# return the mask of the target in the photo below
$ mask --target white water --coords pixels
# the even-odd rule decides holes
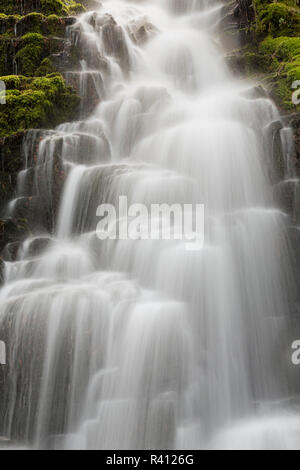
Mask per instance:
[[[4,395],[6,411],[3,417],[2,435],[34,448],[103,449],[300,448],[300,421],[297,409],[292,408],[284,363],[281,338],[289,323],[289,292],[291,281],[285,234],[285,215],[274,207],[268,174],[272,161],[269,125],[279,119],[276,107],[266,98],[249,99],[247,91],[251,84],[242,85],[233,78],[223,62],[217,27],[222,5],[211,0],[166,0],[122,1],[106,0],[93,22],[91,13],[82,16],[75,28],[86,53],[83,74],[100,75],[102,101],[91,117],[83,121],[62,125],[40,143],[38,165],[45,168],[49,182],[57,142],[62,143],[61,157],[68,176],[61,201],[57,227],[53,236],[43,235],[46,246],[36,257],[31,253],[36,237],[25,241],[16,262],[6,264],[6,284],[0,293],[0,325],[7,335],[10,354],[10,376]],[[200,251],[186,251],[184,243],[151,241],[99,241],[95,235],[97,206],[101,203],[116,203],[120,195],[127,195],[130,202],[204,203],[206,210],[205,247]],[[148,40],[136,45],[132,39],[135,26],[147,22]],[[106,31],[102,17],[108,11],[120,27]],[[36,188],[42,194],[51,194],[51,188],[40,188],[37,169]]]

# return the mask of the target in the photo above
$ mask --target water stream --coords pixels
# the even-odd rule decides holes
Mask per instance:
[[[270,126],[280,119],[277,109],[267,98],[253,93],[253,84],[238,82],[227,68],[218,29],[223,4],[210,0],[105,0],[98,11],[85,14],[69,30],[70,35],[84,51],[80,88],[88,102],[88,88],[83,80],[92,78],[100,102],[91,114],[79,121],[65,124],[44,136],[39,145],[34,175],[28,168],[19,175],[19,200],[26,196],[27,185],[34,187],[42,212],[57,207],[57,222],[51,232],[40,228],[22,244],[16,261],[5,263],[6,282],[0,293],[0,328],[6,339],[9,355],[8,373],[2,393],[1,434],[23,447],[61,449],[255,449],[300,448],[300,409],[291,399],[282,339],[289,327],[293,278],[289,261],[285,214],[274,205],[270,176],[273,165]],[[127,196],[129,203],[205,204],[205,245],[200,251],[187,250],[184,241],[146,240],[99,240],[96,235],[97,207],[104,203],[117,204],[119,196]],[[65,177],[58,203],[53,195],[53,172],[58,167]],[[27,158],[32,160],[32,142],[27,142]]]

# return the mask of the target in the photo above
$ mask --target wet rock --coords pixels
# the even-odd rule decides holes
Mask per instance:
[[[153,36],[158,33],[158,29],[152,24],[144,18],[145,19],[134,20],[129,23],[127,27],[128,32],[133,42],[137,44],[138,45],[142,45],[148,41]]]
[[[81,4],[85,7],[90,10],[93,10],[100,9],[100,8],[102,5],[102,1],[100,0],[81,0]]]
[[[33,74],[44,59],[55,54],[64,54],[66,39],[57,37],[50,38],[37,34],[33,36],[26,34],[20,38],[12,38],[0,37],[0,76],[11,75],[16,74],[29,76]]]
[[[35,166],[37,162],[38,158],[38,150],[40,142],[48,135],[53,133],[53,131],[48,131],[41,129],[32,129],[24,132],[24,137],[22,149],[24,156],[25,164],[26,168],[30,168]]]
[[[93,72],[68,72],[64,75],[67,85],[72,87],[77,93],[81,98],[81,108],[80,113],[81,117],[85,117],[91,114],[92,112],[105,96],[104,86],[104,82],[102,77],[102,73],[97,71]]]
[[[41,255],[44,250],[48,247],[52,240],[48,237],[38,237],[32,240],[31,239],[27,252],[29,257],[36,257]]]
[[[253,35],[250,27],[255,18],[255,11],[253,5],[253,0],[237,0],[236,5],[234,9],[234,16],[237,20],[238,24],[239,38],[242,43],[246,43],[253,40]]]
[[[15,63],[16,47],[16,43],[13,39],[2,37],[0,37],[0,76],[9,75],[14,74],[15,70]]]
[[[266,90],[260,85],[258,85],[253,87],[252,87],[242,93],[242,97],[243,96],[250,99],[267,98],[268,98],[268,94]]]
[[[300,114],[296,114],[292,116],[290,120],[290,124],[294,130],[295,150],[295,159],[294,163],[295,169],[297,175],[300,176]]]
[[[23,240],[29,235],[30,231],[26,220],[22,219],[4,218],[0,220],[0,253],[5,246],[9,243]]]
[[[1,256],[0,258],[0,287],[3,284],[4,280],[4,269],[5,265],[3,260]],[[1,385],[1,381],[0,383]]]
[[[12,262],[16,261],[19,255],[26,253],[26,257],[32,258],[39,257],[43,252],[48,247],[51,242],[51,238],[44,236],[40,236],[42,237],[37,237],[23,241],[12,242],[7,244],[2,252],[2,264],[4,264],[3,261]]]
[[[75,17],[68,17],[64,18],[54,17],[49,18],[39,14],[33,14],[20,18],[15,16],[13,21],[3,20],[0,19],[0,29],[4,30],[5,36],[0,37],[0,76],[16,74],[31,75],[35,75],[43,60],[48,59],[53,60],[53,66],[59,71],[72,70],[80,67],[78,52],[67,36],[67,30],[73,26],[77,21]]]
[[[17,256],[21,243],[22,242],[11,242],[13,243],[8,243],[3,250],[1,254],[4,261],[12,262],[16,260]]]
[[[185,2],[181,0],[168,0],[168,2],[169,10],[176,14],[180,15],[186,13],[190,10],[189,2]]]
[[[272,142],[273,172],[272,179],[273,181],[277,179],[283,179],[285,174],[286,167],[286,163],[283,146],[281,136],[281,131],[283,127],[281,121],[276,121],[271,124],[270,129],[272,133]]]
[[[39,198],[30,196],[28,197],[21,197],[12,202],[13,206],[10,212],[14,218],[19,219],[25,219],[31,228],[37,230],[42,230],[43,226],[40,222],[37,216],[39,213]]]
[[[282,209],[284,211],[291,216],[291,220],[293,224],[298,225],[300,224],[300,179],[295,178],[294,180],[293,178],[283,181],[277,184],[274,189],[275,200]]]
[[[64,38],[66,33],[66,28],[72,25],[77,21],[76,17],[69,17],[63,18],[55,16],[51,17],[50,18],[41,14],[34,13],[25,16],[20,19],[15,20],[14,28],[14,32],[17,37],[23,36],[28,33],[37,32],[45,36],[59,37]]]
[[[66,71],[73,70],[81,70],[80,60],[81,60],[80,48],[69,39],[65,39],[63,43],[63,47],[61,47],[56,53],[52,53],[50,57],[54,68],[58,71],[62,73]]]
[[[66,16],[71,13],[79,13],[84,11],[83,5],[72,0],[19,0],[15,1],[9,0],[0,0],[0,8],[1,12],[8,15],[13,14],[25,15],[34,12],[42,13],[46,15],[57,15]]]
[[[96,30],[102,35],[102,39],[105,52],[106,55],[114,57],[119,63],[121,67],[127,70],[129,66],[129,55],[126,43],[126,40],[123,29],[121,27],[110,14],[106,14],[102,15],[96,13],[91,17],[90,21]]]
[[[281,121],[274,121],[266,128],[265,133],[265,137],[264,142],[266,155],[270,155],[272,159],[268,162],[265,162],[268,164],[269,176],[272,184],[276,184],[282,181],[285,175],[286,168],[286,164],[283,146],[281,136],[281,132],[283,125]]]
[[[43,227],[51,233],[55,223],[58,211],[62,191],[66,176],[66,170],[61,159],[61,153],[57,151],[51,160],[42,165],[37,166],[35,170],[35,178],[37,189],[38,205],[36,213],[35,211],[36,218]]]
[[[0,210],[3,212],[4,207],[7,202],[14,197],[16,187],[16,183],[18,174],[22,169],[24,165],[24,159],[22,153],[22,146],[25,133],[21,132],[15,135],[0,139],[0,156],[1,160],[0,175]]]

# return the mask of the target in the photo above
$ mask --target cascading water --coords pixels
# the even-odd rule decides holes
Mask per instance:
[[[61,167],[66,175],[54,234],[40,230],[22,244],[16,261],[5,263],[6,282],[0,293],[0,323],[2,335],[7,344],[9,362],[1,398],[1,434],[26,447],[60,449],[125,449],[300,448],[300,416],[296,406],[292,407],[290,389],[282,359],[283,335],[288,329],[293,278],[289,266],[284,214],[275,208],[269,178],[272,163],[270,125],[281,118],[270,100],[249,93],[250,86],[236,82],[224,64],[216,28],[223,6],[211,0],[106,0],[97,12],[84,14],[72,28],[70,34],[84,51],[83,77],[93,75],[101,101],[91,116],[82,121],[62,125],[45,136],[39,145],[35,174],[26,169],[20,176],[19,200],[26,196],[27,178],[31,181],[45,213],[57,203],[53,199],[53,167]],[[104,203],[116,204],[120,196],[127,196],[129,203],[200,203],[205,205],[205,245],[200,251],[190,251],[182,241],[128,240],[97,240],[97,206]]]

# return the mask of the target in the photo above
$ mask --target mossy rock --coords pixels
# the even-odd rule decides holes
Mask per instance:
[[[83,5],[72,0],[15,0],[17,1],[9,0],[0,0],[0,13],[3,13],[9,15],[19,14],[22,15],[33,12],[43,13],[45,15],[51,15],[53,14],[61,16],[65,16],[82,13],[85,9]]]
[[[50,55],[57,54],[63,51],[65,46],[65,41],[60,38],[47,38],[38,33],[28,33],[19,40],[17,42],[17,52],[15,56],[15,60],[18,73],[27,76],[39,76],[40,74],[44,75],[45,64],[47,67],[47,73],[54,71],[50,67]],[[44,59],[48,59],[47,63]]]
[[[52,128],[61,123],[69,120],[75,117],[79,105],[80,99],[71,88],[66,87],[63,77],[59,74],[53,74],[43,77],[30,79],[22,76],[18,77],[1,77],[0,80],[4,81],[7,87],[6,100],[6,104],[0,107],[0,137],[7,136],[26,129],[43,127],[46,128]]]
[[[48,16],[46,16],[40,13],[34,12],[24,16],[16,15],[10,15],[0,14],[0,36],[8,38],[19,37],[23,36],[28,33],[38,33],[50,37],[65,37],[66,32],[66,28],[76,21],[76,17],[61,17],[53,14]]]
[[[276,38],[268,37],[260,44],[259,49],[262,54],[266,57],[266,64],[269,63],[269,69],[273,65],[274,79],[274,93],[283,108],[291,110],[297,110],[300,108],[293,103],[292,98],[294,82],[300,80],[300,37],[278,37]]]
[[[30,230],[26,219],[4,218],[0,220],[0,252],[4,248],[7,243],[19,241],[23,241],[26,237],[30,235]]]
[[[300,15],[296,8],[296,2],[292,1],[270,2],[264,2],[256,0],[258,15],[258,19],[257,24],[259,29],[263,32],[269,33],[275,36],[294,34],[300,31],[299,26]]]
[[[28,33],[37,33],[41,34],[45,36],[54,36],[63,37],[65,36],[66,26],[65,19],[55,15],[46,16],[40,13],[32,13],[20,18],[16,23],[16,30],[17,36],[22,36]]]
[[[22,37],[20,44],[20,49],[16,55],[16,60],[18,64],[18,69],[22,74],[30,76],[34,75],[35,70],[38,68],[45,55],[45,41],[43,36],[37,33],[29,33]]]
[[[8,38],[2,37],[0,37],[0,75],[4,75],[11,74],[14,72],[14,64],[15,46],[13,42]]]
[[[299,0],[282,0],[277,2],[273,0],[248,0],[244,2],[239,1],[239,14],[247,17],[247,31],[252,33],[247,36],[247,47],[231,55],[228,59],[229,65],[246,75],[254,76],[265,83],[282,112],[298,111],[300,106],[293,102],[293,94],[296,86],[295,82],[300,81],[300,17]],[[253,14],[248,17],[246,13],[250,7]]]
[[[24,160],[21,152],[24,133],[18,133],[11,137],[4,138],[0,139],[1,166],[0,177],[0,212],[5,204],[15,196],[15,191],[18,173],[24,168]]]

